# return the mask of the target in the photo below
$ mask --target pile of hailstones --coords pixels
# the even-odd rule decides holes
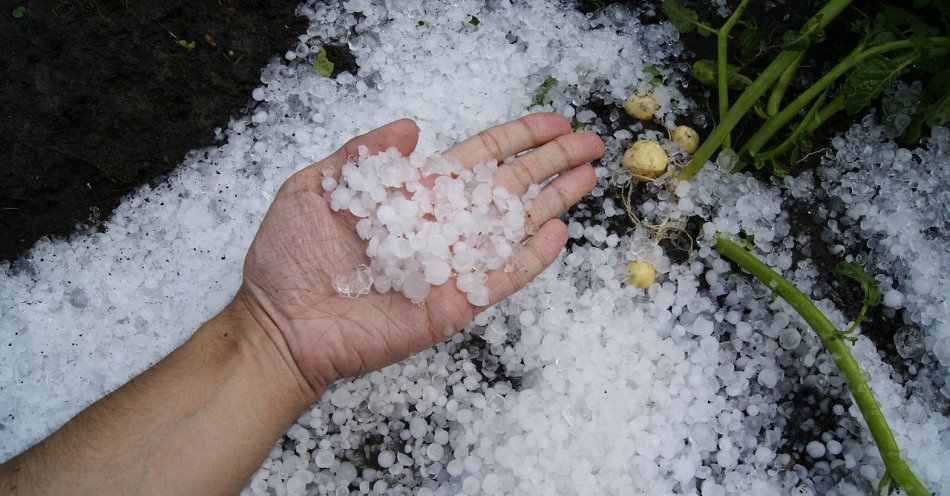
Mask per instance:
[[[405,158],[395,147],[371,156],[366,147],[359,147],[357,158],[343,165],[339,181],[327,170],[321,184],[334,211],[346,210],[357,218],[356,230],[360,238],[367,241],[366,253],[371,263],[337,275],[333,282],[338,294],[356,296],[368,293],[371,287],[382,294],[394,289],[418,304],[425,301],[433,286],[442,285],[455,275],[457,288],[466,294],[470,303],[481,307],[488,304],[487,272],[502,268],[514,270],[509,262],[525,237],[525,214],[530,202],[540,191],[540,185],[532,185],[522,198],[493,183],[498,167],[497,161],[483,162],[468,170],[451,158],[438,155],[426,156],[416,151]]]

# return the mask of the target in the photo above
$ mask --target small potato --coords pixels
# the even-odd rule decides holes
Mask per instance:
[[[651,93],[635,93],[627,98],[623,105],[625,111],[634,118],[641,120],[649,120],[653,118],[656,112],[660,107],[654,98]]]
[[[669,161],[668,155],[658,142],[651,140],[641,140],[636,142],[627,149],[622,158],[622,165],[630,171],[635,179],[645,182],[651,181],[660,176],[665,172]]]
[[[687,154],[693,154],[698,148],[700,140],[697,132],[690,127],[681,125],[675,128],[672,133],[672,141],[678,144]]]
[[[655,282],[656,272],[652,264],[641,261],[632,261],[627,266],[627,284],[643,289],[649,288]]]

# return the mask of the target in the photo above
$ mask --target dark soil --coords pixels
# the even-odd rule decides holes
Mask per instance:
[[[67,236],[79,223],[97,227],[123,197],[137,186],[158,179],[173,169],[189,150],[214,144],[212,129],[226,125],[229,117],[247,105],[251,90],[259,84],[260,71],[268,59],[295,46],[295,38],[306,26],[305,20],[295,16],[296,1],[246,0],[129,2],[114,0],[62,0],[55,2],[7,2],[0,13],[0,46],[7,47],[0,62],[0,161],[4,169],[0,189],[0,261],[19,257],[42,236]],[[14,17],[11,10],[22,5],[21,17]]]

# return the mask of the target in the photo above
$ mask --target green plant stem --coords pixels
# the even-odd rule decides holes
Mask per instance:
[[[719,112],[720,116],[725,116],[729,109],[728,65],[727,49],[729,33],[741,17],[751,0],[742,0],[722,27],[717,32],[717,61]],[[727,132],[723,142],[725,147],[729,147],[731,142],[731,135]]]
[[[825,94],[822,94],[814,103],[802,120],[782,143],[770,150],[753,155],[752,158],[757,162],[769,161],[775,159],[784,155],[794,148],[802,135],[811,131],[809,125],[821,109],[824,102]],[[843,96],[841,100],[843,106]]]
[[[822,124],[839,111],[844,109],[844,99],[842,95],[839,95],[823,106],[816,106],[817,111],[810,111],[799,125],[791,134],[788,138],[779,145],[769,150],[756,154],[756,159],[770,160],[787,154],[795,144],[796,140],[803,134],[810,134]]]
[[[768,116],[772,116],[779,112],[782,100],[801,63],[804,58],[806,51],[800,51],[796,59],[785,70],[778,79],[773,88],[768,101],[766,111]]]
[[[844,333],[849,335],[853,333],[864,319],[866,317],[866,313],[869,308],[868,304],[864,303],[853,323]]]
[[[752,110],[756,113],[755,114],[762,118],[763,120],[769,117],[764,108],[762,107],[761,102],[756,102],[753,106]],[[729,146],[723,146],[728,147]]]
[[[678,179],[687,180],[693,177],[705,164],[720,147],[727,136],[743,117],[798,55],[799,51],[795,50],[784,50],[775,59],[741,95],[726,115],[720,116],[720,122],[678,175]],[[821,30],[846,8],[854,0],[831,0],[812,18],[805,25]]]
[[[909,40],[900,40],[865,49],[859,46],[814,84],[778,113],[766,121],[760,128],[746,143],[739,152],[740,157],[749,154],[755,154],[776,134],[786,125],[811,101],[826,90],[839,78],[856,65],[867,58],[893,51],[909,49],[914,46]],[[918,54],[914,53],[908,53],[892,60],[903,69],[917,60]],[[935,49],[935,54],[945,51],[950,47],[950,38],[931,38]],[[748,164],[740,161],[731,172],[740,171]]]
[[[886,472],[909,496],[927,496],[931,494],[922,484],[904,460],[900,456],[900,450],[873,394],[864,377],[863,373],[842,338],[841,334],[816,306],[789,281],[774,271],[748,251],[737,244],[721,236],[717,236],[714,247],[718,252],[750,273],[787,302],[806,322],[814,330],[832,358],[849,389],[865,420],[886,468]]]
[[[814,118],[810,121],[806,127],[808,132],[813,132],[818,127],[829,119],[835,114],[845,107],[843,95],[838,95],[825,105],[815,114]]]
[[[728,113],[722,116],[719,123],[697,150],[677,177],[681,180],[687,180],[693,177],[721,146],[732,130],[755,104],[773,81],[779,76],[783,68],[794,59],[796,52],[782,52],[739,97]]]

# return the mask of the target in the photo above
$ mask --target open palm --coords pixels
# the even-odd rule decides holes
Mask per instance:
[[[393,147],[408,155],[416,146],[419,131],[411,120],[399,120],[353,139],[333,154],[295,174],[285,182],[267,214],[245,259],[244,283],[238,295],[284,355],[291,369],[317,393],[337,379],[383,367],[443,340],[466,325],[482,308],[471,305],[453,281],[433,289],[424,305],[417,305],[397,292],[371,293],[357,298],[338,296],[331,281],[335,275],[368,263],[364,242],[356,235],[356,218],[345,212],[332,212],[320,183],[328,168],[336,177],[348,158],[357,156],[357,146],[367,146],[371,154]],[[513,271],[497,270],[488,274],[489,301],[493,304],[524,286],[554,260],[566,241],[566,226],[555,217],[588,192],[596,181],[589,162],[603,154],[603,142],[590,132],[571,133],[569,122],[555,113],[534,114],[484,131],[446,151],[466,168],[490,159],[500,160],[525,152],[499,168],[495,183],[520,196],[532,185],[557,175],[532,203],[526,218],[526,232],[536,231],[516,257]]]

